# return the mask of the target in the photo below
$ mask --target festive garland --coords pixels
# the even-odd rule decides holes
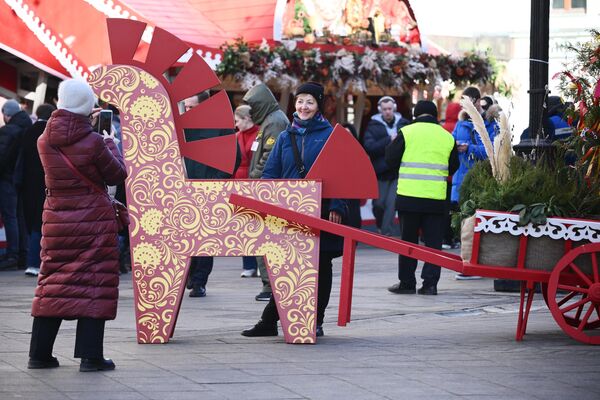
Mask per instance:
[[[232,77],[241,84],[243,89],[247,89],[260,82],[274,82],[283,87],[292,87],[303,81],[311,80],[343,90],[351,89],[365,92],[371,84],[385,89],[405,91],[419,85],[428,85],[450,80],[457,85],[482,84],[490,80],[494,72],[490,61],[484,56],[474,53],[468,53],[461,57],[446,55],[433,55],[405,48],[399,48],[395,51],[385,51],[367,48],[361,53],[342,48],[336,52],[325,52],[316,47],[302,50],[296,48],[296,41],[288,41],[283,44],[272,47],[265,41],[260,45],[250,44],[239,38],[235,43],[222,46],[223,58],[217,69],[221,78]]]
[[[600,179],[600,30],[590,30],[591,39],[586,42],[569,45],[565,47],[574,55],[565,67],[565,71],[558,73],[553,77],[561,79],[560,87],[565,96],[573,100],[573,104],[567,108],[566,113],[569,125],[575,125],[577,134],[573,139],[571,145],[574,153],[580,155],[577,166],[583,170],[587,179]]]

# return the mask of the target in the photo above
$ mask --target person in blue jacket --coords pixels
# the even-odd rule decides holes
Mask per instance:
[[[554,128],[554,134],[551,140],[561,140],[569,138],[573,134],[574,128],[570,125],[568,123],[566,119],[565,113],[567,106],[559,96],[549,96],[547,100],[548,117]]]
[[[459,154],[459,158],[460,164],[459,168],[453,176],[452,182],[451,203],[457,203],[460,201],[459,194],[460,188],[465,176],[477,161],[484,160],[488,158],[482,141],[480,136],[475,129],[473,123],[464,110],[459,116],[459,120],[456,125],[452,134],[456,142]],[[463,92],[463,96],[469,97],[479,112],[483,114],[485,125],[491,141],[493,142],[495,136],[498,128],[495,119],[495,115],[489,111],[498,110],[498,107],[488,109],[485,114],[480,104],[481,98],[481,92],[475,87],[468,87]]]
[[[474,127],[473,123],[464,110],[459,115],[459,120],[456,125],[452,134],[456,142],[459,156],[459,168],[454,174],[452,179],[451,202],[451,209],[458,210],[458,203],[460,200],[460,188],[465,176],[477,161],[484,160],[488,158],[487,154],[480,136]],[[464,90],[462,95],[469,97],[477,109],[484,119],[485,126],[491,141],[493,142],[498,128],[496,120],[498,118],[500,109],[488,95],[487,95],[482,108],[481,92],[475,87],[469,87]],[[481,279],[481,277],[459,273],[454,277],[458,280],[462,280]]]
[[[262,175],[262,179],[302,179],[310,169],[333,131],[333,126],[320,114],[323,108],[324,92],[323,86],[315,82],[308,82],[299,86],[295,94],[295,111],[291,126],[280,134],[267,160]],[[332,284],[332,259],[341,256],[343,243],[341,237],[322,232],[320,236],[319,259],[319,274],[318,281],[316,335],[322,337],[324,313],[329,301]],[[267,336],[278,336],[277,323],[279,318],[273,296],[265,308],[259,321],[253,328],[243,331],[241,335],[250,337]],[[345,200],[337,199],[326,199],[322,201],[321,212],[321,218],[340,224],[347,214],[347,205]],[[292,141],[296,142],[297,150],[296,156]]]

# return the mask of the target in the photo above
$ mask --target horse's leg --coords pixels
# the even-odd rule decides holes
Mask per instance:
[[[134,302],[138,343],[166,343],[173,336],[175,325],[185,290],[186,279],[189,273],[191,257],[174,258],[169,265],[163,268],[145,265],[142,251],[138,256],[141,260],[136,260],[136,252],[132,250],[132,270],[134,285]],[[132,246],[136,245],[133,240]]]
[[[277,267],[272,267],[268,256],[265,257],[265,263],[273,293],[286,343],[316,343],[316,316],[318,280],[318,249],[314,249],[312,264],[302,265],[297,260],[287,268]]]

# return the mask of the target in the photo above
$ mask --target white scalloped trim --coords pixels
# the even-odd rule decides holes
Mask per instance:
[[[222,59],[222,54],[218,53],[214,53],[214,54],[210,51],[205,51],[201,49],[196,50],[197,55],[203,58],[205,62],[209,65],[211,69],[216,70],[217,66],[221,63]],[[184,63],[188,62],[192,55],[193,49],[191,48],[176,61],[183,64]]]
[[[23,3],[23,0],[5,0],[6,4],[10,6],[18,16],[66,70],[70,73],[72,77],[80,77],[85,79],[89,74],[88,68],[82,63],[71,53],[69,48],[59,36],[54,33],[41,22],[40,18],[35,15],[34,11],[30,9],[28,5]]]
[[[131,13],[124,7],[120,5],[116,2],[112,0],[84,0],[84,1],[109,18],[121,18],[134,20],[138,20],[137,16]],[[151,42],[152,36],[155,28],[148,23],[142,36],[142,41],[149,43]]]
[[[524,226],[518,226],[519,216],[515,214],[482,210],[478,210],[475,215],[476,219],[475,232],[500,233],[510,233],[511,235],[518,236],[522,235],[534,237],[548,236],[554,239],[559,239],[575,241],[580,241],[585,240],[595,243],[600,242],[600,221],[567,219],[563,218],[548,218],[545,225],[534,226],[531,224]]]

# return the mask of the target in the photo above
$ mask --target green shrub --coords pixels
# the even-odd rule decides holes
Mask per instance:
[[[559,161],[550,166],[543,164],[534,165],[529,161],[519,157],[512,157],[509,164],[510,176],[506,182],[500,183],[493,178],[489,161],[482,161],[475,164],[465,177],[460,190],[461,212],[453,218],[453,224],[456,228],[460,220],[473,214],[476,209],[519,212],[521,216],[521,223],[525,224],[529,222],[544,223],[547,216],[559,216],[585,218],[597,218],[600,213],[600,179],[584,178],[580,171]],[[562,154],[555,158],[562,161]]]

